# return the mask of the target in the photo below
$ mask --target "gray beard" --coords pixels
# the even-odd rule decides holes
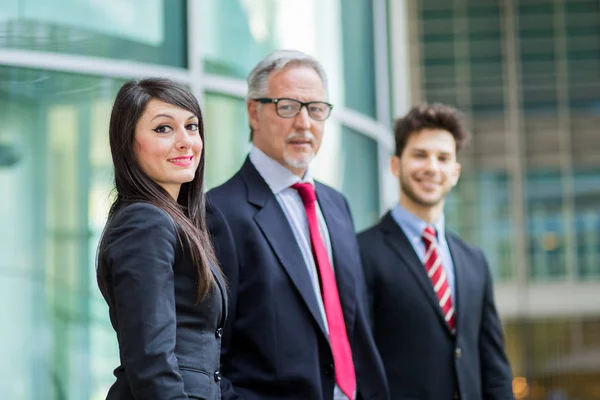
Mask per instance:
[[[284,154],[284,162],[290,167],[297,169],[306,169],[314,158],[315,157],[314,152],[310,157],[309,159],[305,160],[299,160],[293,159],[286,154]]]

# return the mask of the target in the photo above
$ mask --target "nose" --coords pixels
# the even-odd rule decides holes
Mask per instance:
[[[295,118],[294,125],[295,123],[296,128],[304,130],[308,130],[310,128],[311,124],[311,119],[308,113],[306,106],[303,106],[298,114]]]
[[[176,146],[181,149],[184,149],[191,148],[193,143],[192,139],[190,135],[185,128],[186,127],[181,127],[183,128],[178,129],[177,136]]]
[[[431,156],[427,158],[427,160],[426,165],[428,170],[437,170],[439,167],[439,162],[436,156]]]

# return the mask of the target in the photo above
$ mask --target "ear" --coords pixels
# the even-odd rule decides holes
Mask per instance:
[[[247,106],[247,110],[248,114],[249,124],[255,130],[258,124],[258,113],[259,103],[256,101],[249,100],[246,102]]]
[[[460,163],[456,162],[454,169],[454,171],[452,171],[451,179],[452,187],[456,186],[456,185],[458,182],[461,172],[461,170],[462,168]]]
[[[401,160],[399,156],[393,155],[390,159],[390,168],[393,174],[399,179],[401,175]]]

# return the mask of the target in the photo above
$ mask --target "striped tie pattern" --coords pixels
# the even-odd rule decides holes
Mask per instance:
[[[442,265],[441,260],[441,256],[439,255],[435,228],[428,226],[424,231],[422,236],[425,247],[425,253],[424,262],[426,270],[431,281],[436,294],[445,319],[452,332],[454,332],[456,327],[456,322],[455,311],[452,300],[450,287],[448,283],[445,270]]]

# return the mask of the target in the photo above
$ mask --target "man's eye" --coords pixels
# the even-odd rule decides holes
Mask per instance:
[[[168,133],[172,131],[172,129],[170,126],[166,125],[161,125],[154,129],[155,132],[159,133],[164,134]]]
[[[287,105],[282,105],[280,106],[279,107],[280,111],[290,111],[292,107],[293,106]]]
[[[193,123],[186,125],[186,129],[190,131],[198,131],[199,129],[198,124],[194,123]]]

